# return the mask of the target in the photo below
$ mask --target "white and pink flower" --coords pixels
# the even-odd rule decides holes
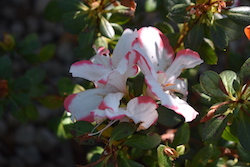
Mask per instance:
[[[147,95],[161,101],[161,105],[173,110],[177,113],[183,115],[186,122],[193,121],[191,120],[195,119],[198,113],[186,102],[187,93],[187,84],[182,78],[178,78],[184,69],[193,68],[203,62],[200,58],[197,52],[192,51],[188,49],[184,49],[179,51],[175,56],[173,51],[166,36],[165,36],[157,29],[153,27],[142,27],[138,32],[139,36],[133,44],[134,48],[138,53],[142,55],[138,63],[141,69],[145,76],[145,80],[148,87],[147,91]],[[183,94],[183,98],[180,98],[174,94],[177,92]]]

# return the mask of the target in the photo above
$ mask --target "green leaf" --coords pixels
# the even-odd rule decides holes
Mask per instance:
[[[9,56],[5,55],[6,56],[0,56],[0,79],[9,79],[11,77],[12,73],[12,62]]]
[[[242,66],[240,72],[240,74],[239,74],[241,82],[243,82],[243,84],[248,82],[250,79],[250,58],[248,58]]]
[[[167,16],[172,20],[175,22],[179,23],[183,23],[189,19],[188,15],[187,17],[187,12],[186,10],[188,6],[191,6],[188,4],[177,4],[173,6],[169,12],[169,14]]]
[[[189,142],[190,136],[190,132],[189,125],[188,123],[184,123],[184,124],[181,125],[183,126],[180,126],[175,134],[175,136],[173,142],[169,145],[172,147],[176,147],[180,145],[187,144]]]
[[[79,0],[58,0],[59,7],[66,11],[71,11],[84,10],[84,11],[88,10],[88,7]]]
[[[217,64],[218,58],[213,45],[212,41],[211,41],[208,39],[204,39],[204,40],[201,45],[199,49],[198,48],[198,52],[202,59],[208,64],[213,65]]]
[[[173,163],[172,165],[172,162],[169,157],[165,154],[164,150],[166,146],[161,144],[162,145],[159,145],[157,149],[157,153],[158,163],[159,167],[172,167]]]
[[[113,38],[115,34],[115,32],[113,28],[109,22],[110,21],[108,21],[103,17],[101,17],[100,24],[100,31],[102,35],[108,38]]]
[[[160,105],[157,109],[159,115],[158,117],[158,121],[159,123],[168,127],[173,127],[178,125],[179,124],[183,123],[185,121],[184,117],[165,107]]]
[[[75,136],[77,137],[83,135],[87,133],[90,133],[94,128],[94,127],[91,123],[84,121],[78,121],[72,124],[66,125],[64,126],[71,130],[74,135]]]
[[[16,91],[25,90],[29,90],[31,86],[31,79],[29,77],[25,76],[22,76],[18,78],[14,81],[12,88]]]
[[[250,24],[250,7],[248,6],[238,6],[240,7],[235,7],[230,9],[223,13],[226,14],[229,18],[230,19],[236,23],[239,24],[246,26]]]
[[[20,52],[23,56],[28,55],[32,55],[40,48],[41,44],[40,42],[37,34],[30,34],[23,39],[25,40],[22,40],[19,46]]]
[[[36,67],[29,69],[25,74],[25,76],[29,78],[30,79],[32,84],[36,84],[35,85],[40,83],[45,79],[46,75],[45,71],[41,68],[37,67]]]
[[[206,165],[211,157],[213,152],[213,146],[214,145],[210,144],[206,146],[201,149],[194,157],[191,164],[192,167],[202,167],[206,166]]]
[[[122,13],[115,11],[114,10],[114,14],[113,12],[110,18],[109,17],[109,22],[112,23],[118,23],[116,24],[122,25],[130,21],[131,17],[127,17],[129,16],[125,15],[125,11],[124,14],[122,11]]]
[[[161,32],[165,34],[174,33],[174,29],[173,28],[169,23],[165,22],[158,22],[160,23],[156,23],[155,25]]]
[[[238,127],[238,138],[241,145],[244,149],[250,152],[250,119],[248,115],[242,113],[242,112],[238,114],[240,114],[240,115]]]
[[[31,100],[28,94],[22,93],[16,93],[12,95],[13,99],[15,99],[16,102],[21,106],[27,106],[32,104]]]
[[[49,60],[50,59],[55,55],[56,47],[54,44],[48,44],[44,46],[43,46],[40,51],[38,55],[40,59],[40,61],[44,62],[45,61]]]
[[[227,125],[228,120],[229,116],[230,115],[219,115],[221,116],[213,117],[212,119],[205,123],[204,130],[203,128],[202,138],[203,140],[212,142],[217,140],[221,135],[223,131]]]
[[[226,35],[230,42],[231,41],[235,40],[237,39],[243,35],[243,32],[244,26],[242,26],[238,24],[234,23],[234,22],[227,18],[225,18],[221,19],[215,20],[216,24],[217,24],[221,27],[222,27]]]
[[[201,46],[203,42],[204,34],[204,29],[203,24],[195,24],[191,30],[190,30],[185,39],[185,48],[191,48],[193,50],[198,50]]]
[[[124,145],[128,145],[128,146],[137,148],[142,149],[151,149],[155,147],[159,144],[160,144],[161,140],[161,137],[156,133],[152,133],[149,135],[142,135],[138,134],[134,135],[130,138],[124,142]]]
[[[237,148],[239,155],[244,162],[246,162],[250,163],[250,152],[244,149],[240,144],[239,142],[237,145]]]
[[[123,122],[119,124],[112,130],[111,137],[109,137],[113,140],[120,140],[126,138],[135,132],[137,128],[135,124],[127,122]]]
[[[79,43],[79,44],[82,49],[86,47],[92,47],[93,41],[94,43],[95,35],[94,29],[86,32],[81,32],[78,37]]]
[[[203,89],[212,96],[222,98],[227,98],[227,93],[220,77],[216,72],[211,71],[207,71],[202,75],[201,75],[200,79],[200,83]]]
[[[234,135],[232,134],[231,130],[231,126],[227,126],[224,130],[222,136],[222,138],[228,141],[232,141],[237,143],[238,142],[238,138]]]
[[[224,71],[219,74],[221,78],[226,90],[229,94],[229,95],[233,96],[233,95],[235,92],[233,86],[234,79],[235,81],[237,78],[237,74],[233,71],[225,70],[227,71]]]
[[[211,27],[210,25],[210,34],[213,42],[215,46],[217,46],[219,49],[224,50],[227,48],[229,41],[228,36],[227,36],[225,31],[224,31],[223,27],[222,27],[215,22]]]
[[[46,7],[44,11],[44,15],[43,13],[44,18],[48,20],[48,21],[55,22],[59,22],[61,19],[64,12],[61,8],[57,7],[59,6],[58,1],[59,0],[53,0],[49,2]]]
[[[70,12],[63,15],[62,19],[62,23],[65,30],[66,31],[73,34],[77,34],[79,33],[87,27],[90,23],[90,19],[88,17],[88,13],[83,11],[72,11],[74,12]]]

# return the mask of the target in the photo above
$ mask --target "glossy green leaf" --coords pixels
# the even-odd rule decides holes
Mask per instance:
[[[237,75],[236,73],[232,71],[227,70],[225,71],[224,71],[219,74],[221,78],[226,90],[229,94],[233,96],[233,95],[235,92],[233,86],[234,79],[235,80],[237,79]]]
[[[72,131],[73,135],[77,137],[83,135],[87,133],[90,133],[94,128],[94,127],[91,123],[84,121],[78,121],[72,124],[66,125],[67,128],[71,130],[69,131]]]
[[[89,18],[88,17],[88,13],[83,11],[72,11],[74,12],[70,12],[63,15],[62,19],[62,23],[65,30],[66,31],[73,34],[77,34],[81,32],[81,31],[85,29],[85,27],[89,26],[90,22]]]
[[[200,83],[202,87],[206,92],[212,96],[217,97],[223,98],[227,98],[227,96],[225,88],[220,77],[216,72],[210,71],[206,71],[200,78]]]
[[[124,145],[141,149],[151,149],[155,147],[159,144],[160,144],[161,140],[161,138],[157,133],[153,133],[149,135],[142,135],[138,134],[134,135],[130,138],[124,142]]]
[[[158,121],[159,123],[168,127],[173,127],[178,125],[179,124],[183,123],[185,121],[184,117],[167,108],[163,106],[159,106],[157,109],[157,110],[159,114]]]
[[[238,127],[238,138],[241,145],[244,149],[250,152],[250,120],[249,115],[247,115],[241,112],[240,114]]]
[[[211,41],[207,39],[205,39],[202,43],[199,49],[198,48],[198,52],[202,59],[208,64],[213,65],[217,64],[218,60],[218,58],[213,45],[212,41]]]
[[[222,138],[228,141],[238,142],[238,140],[237,136],[233,135],[231,131],[232,131],[231,128],[231,126],[227,126],[224,130],[222,136]]]
[[[227,125],[228,120],[229,116],[226,116],[222,115],[213,118],[207,122],[205,123],[202,135],[202,138],[203,140],[212,142],[218,140],[218,139],[222,134],[224,130]]]
[[[38,55],[40,59],[41,62],[46,61],[50,59],[55,55],[56,47],[54,44],[48,44],[44,46],[43,46],[40,51]]]
[[[189,142],[190,136],[190,132],[189,125],[188,123],[184,123],[184,124],[181,125],[183,126],[180,126],[175,134],[174,140],[173,141],[170,145],[170,146],[175,147],[179,146],[180,145],[187,144]]]
[[[5,55],[6,56],[0,56],[0,79],[9,79],[11,77],[12,73],[12,62],[9,56]]]
[[[157,153],[158,163],[159,167],[172,167],[173,164],[169,157],[168,157],[164,151],[164,150],[166,146],[161,144],[162,145],[159,145],[157,149]]]
[[[185,48],[189,48],[193,50],[199,50],[199,49],[201,46],[203,42],[204,34],[204,29],[203,24],[195,24],[191,30],[190,30],[185,39]]]
[[[95,34],[94,29],[86,32],[81,32],[78,37],[79,43],[79,44],[82,49],[86,47],[92,47],[95,37]]]
[[[194,157],[191,164],[192,167],[205,167],[212,155],[213,151],[213,146],[214,145],[210,144],[206,146],[201,149]]]
[[[229,41],[228,36],[227,36],[225,31],[224,31],[223,27],[222,27],[215,22],[211,27],[210,25],[210,34],[213,42],[215,46],[222,50],[225,50],[227,48]]]
[[[114,11],[109,19],[109,22],[112,23],[116,23],[120,25],[122,25],[130,21],[131,17],[130,17],[126,15],[125,16],[125,11],[120,12]]]
[[[223,13],[226,14],[229,18],[230,19],[236,23],[239,24],[246,26],[250,24],[250,7],[248,6],[238,6],[240,7],[235,7],[230,9]]]
[[[137,128],[135,124],[127,122],[123,122],[114,127],[113,131],[112,129],[111,138],[113,140],[120,140],[126,138],[136,131]]]
[[[221,19],[215,20],[216,24],[217,24],[221,27],[222,27],[226,35],[230,42],[231,41],[235,40],[237,39],[243,35],[243,30],[244,26],[237,24],[229,19],[228,18],[225,18]]]
[[[250,58],[248,58],[242,66],[240,72],[240,74],[239,74],[241,82],[246,83],[250,80]]]
[[[167,16],[172,20],[175,22],[179,23],[183,23],[188,20],[187,12],[186,10],[188,6],[191,6],[187,4],[175,4],[177,5],[173,6],[169,12],[169,14]]]
[[[115,34],[115,32],[113,28],[109,22],[108,20],[107,20],[103,17],[101,17],[100,24],[100,31],[102,35],[108,38],[113,38]]]

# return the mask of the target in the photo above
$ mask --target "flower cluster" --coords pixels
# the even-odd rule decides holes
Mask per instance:
[[[73,120],[80,120],[100,123],[107,119],[111,120],[128,121],[132,121],[136,124],[139,124],[138,130],[146,129],[156,122],[158,118],[157,108],[159,103],[168,108],[173,110],[184,117],[186,122],[192,121],[199,114],[186,102],[187,92],[187,85],[185,81],[178,77],[184,69],[193,68],[203,62],[197,53],[188,49],[180,50],[176,55],[171,47],[167,38],[157,29],[153,27],[144,27],[138,30],[126,29],[119,40],[113,52],[112,56],[106,48],[94,48],[97,54],[89,60],[83,60],[75,63],[71,66],[70,71],[74,77],[79,77],[91,81],[95,84],[95,88],[86,90],[82,92],[68,96],[64,103],[66,110],[70,112]],[[130,78],[136,77],[139,72],[143,74],[146,87],[140,96],[136,96],[128,89],[127,80]],[[176,93],[182,94],[182,97],[178,97]]]

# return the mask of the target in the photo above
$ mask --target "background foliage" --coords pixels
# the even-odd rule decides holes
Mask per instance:
[[[50,71],[56,70],[56,66],[45,66],[54,60],[58,62],[58,44],[54,42],[42,43],[37,33],[30,33],[21,37],[6,31],[2,36],[0,58],[0,115],[3,121],[11,116],[16,119],[20,125],[28,123],[37,124],[41,121],[41,108],[46,108],[47,111],[57,113],[41,124],[51,130],[63,141],[73,141],[72,147],[75,164],[81,166],[85,165],[106,166],[200,166],[249,166],[250,148],[250,120],[249,116],[250,76],[249,42],[244,34],[244,28],[250,24],[250,7],[243,1],[237,1],[233,4],[229,1],[199,0],[195,1],[183,0],[147,0],[143,1],[123,0],[119,1],[105,0],[50,0],[43,12],[43,17],[48,21],[62,26],[67,40],[73,48],[71,54],[63,56],[67,57],[71,56],[67,65],[62,67],[65,73],[54,78],[50,75]],[[169,38],[171,46],[177,51],[184,48],[189,48],[198,52],[205,63],[197,68],[184,71],[182,76],[189,79],[189,103],[201,113],[196,120],[191,123],[184,123],[183,117],[161,106],[158,109],[160,115],[157,124],[146,130],[137,132],[137,126],[131,123],[115,124],[103,132],[101,137],[86,135],[94,130],[94,125],[83,121],[72,123],[62,105],[65,98],[69,95],[93,87],[92,83],[72,79],[67,72],[71,63],[81,59],[88,59],[94,55],[93,45],[98,47],[103,46],[112,50],[120,36],[125,28],[138,28],[149,25],[157,27]],[[21,72],[15,68],[17,64],[24,67]],[[105,122],[95,130],[100,130],[108,122]]]

